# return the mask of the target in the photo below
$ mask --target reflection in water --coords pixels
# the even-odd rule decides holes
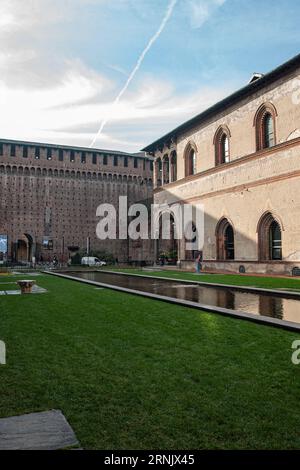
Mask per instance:
[[[260,312],[264,312],[264,315],[269,316],[274,318],[283,319],[284,312],[283,311],[283,299],[279,297],[263,296],[261,296],[259,300],[260,306],[259,305]]]
[[[229,289],[227,290],[221,290],[217,292],[217,305],[226,305],[226,308],[234,310],[235,308],[235,296],[233,291]]]
[[[164,280],[151,278],[147,278],[98,272],[78,272],[74,273],[66,273],[75,277],[118,286],[127,288],[190,301],[203,304],[260,315],[262,315],[285,320],[300,323],[300,300],[263,294],[245,292],[231,288],[214,287],[202,285],[192,285],[184,284],[171,280]]]

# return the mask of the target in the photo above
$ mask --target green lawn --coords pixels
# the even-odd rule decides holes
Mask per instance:
[[[113,268],[103,268],[106,270],[112,270],[118,272],[122,272],[130,274],[137,274],[149,276],[157,276],[175,279],[180,279],[204,282],[225,284],[243,286],[249,286],[273,289],[285,289],[300,290],[300,278],[289,278],[254,276],[248,276],[236,274],[202,274],[198,275],[194,273],[176,270],[168,271],[147,271],[139,269],[121,269]]]
[[[0,291],[16,290],[20,290],[19,286],[17,285],[15,281],[16,281],[17,277],[13,276],[6,277],[3,280],[4,276],[1,275],[0,278]],[[23,276],[19,276],[20,280],[22,277]]]
[[[49,276],[36,277],[37,284],[50,290],[45,294],[22,296],[0,296],[0,339],[6,342],[8,354],[8,364],[0,367],[0,417],[56,408],[61,409],[74,429],[83,448],[90,449],[283,449],[300,448],[300,367],[291,363],[291,342],[300,337],[296,333],[220,316],[108,290],[98,290],[90,286]],[[1,278],[0,283],[12,280],[11,276]]]

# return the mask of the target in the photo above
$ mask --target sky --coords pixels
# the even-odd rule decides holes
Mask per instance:
[[[72,145],[135,152],[247,83],[254,72],[266,73],[300,52],[299,18],[300,14],[300,0],[175,0],[0,0],[0,138],[14,139]],[[144,50],[145,55],[135,67]]]

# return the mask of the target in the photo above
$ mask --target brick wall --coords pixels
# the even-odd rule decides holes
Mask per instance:
[[[96,226],[99,219],[95,216],[98,205],[104,202],[118,206],[119,195],[128,196],[129,204],[142,200],[152,200],[152,173],[151,160],[144,157],[111,152],[91,151],[87,149],[66,148],[34,144],[19,143],[0,140],[0,234],[7,234],[9,242],[9,258],[18,258],[17,240],[22,240],[26,243],[29,238],[32,247],[28,259],[35,253],[38,257],[42,256],[44,260],[52,259],[55,253],[59,259],[68,260],[68,246],[78,246],[85,250],[89,236],[91,250],[104,250],[111,253],[121,261],[126,261],[132,252],[131,244],[126,241],[99,241],[96,236]],[[43,239],[53,240],[53,250],[43,249]],[[151,259],[151,245],[143,249],[143,259]]]

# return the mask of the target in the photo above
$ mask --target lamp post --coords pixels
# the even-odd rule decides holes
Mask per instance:
[[[65,243],[64,236],[62,238],[62,248],[61,259],[63,265],[64,262],[64,247]]]

